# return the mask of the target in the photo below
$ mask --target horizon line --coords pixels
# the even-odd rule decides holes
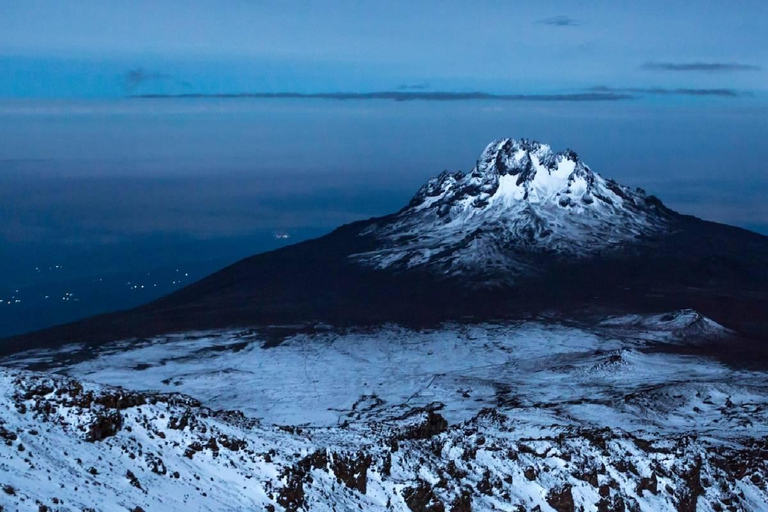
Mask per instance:
[[[478,91],[466,92],[452,92],[438,91],[430,92],[408,91],[381,91],[368,93],[352,92],[309,93],[289,92],[207,93],[189,93],[167,94],[156,93],[127,95],[126,98],[139,99],[201,99],[208,98],[231,99],[322,99],[343,101],[348,100],[389,100],[401,102],[406,101],[456,101],[479,100],[520,101],[578,102],[601,101],[617,101],[633,99],[637,96],[623,92],[603,91],[591,91],[576,93],[548,94],[495,94]]]

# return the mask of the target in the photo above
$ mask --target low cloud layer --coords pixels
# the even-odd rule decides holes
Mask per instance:
[[[144,70],[143,68],[138,68],[129,70],[124,73],[124,80],[126,91],[133,93],[141,86],[148,83],[165,82],[169,82],[184,87],[190,87],[189,83],[175,78],[174,76],[164,73]]]
[[[386,100],[398,102],[419,101],[445,102],[458,101],[498,101],[521,102],[609,102],[635,99],[650,95],[737,98],[754,96],[751,92],[727,88],[676,88],[654,87],[619,87],[595,86],[582,92],[549,94],[497,94],[479,91],[469,92],[455,92],[423,91],[412,85],[413,90],[402,90],[361,93],[355,92],[304,93],[293,92],[265,93],[258,92],[250,93],[222,93],[216,94],[194,93],[170,94],[132,94],[128,97],[140,99],[203,99],[207,98],[222,99],[316,99],[346,101]]]
[[[604,86],[598,86],[590,89],[591,92],[599,93],[630,94],[663,95],[688,96],[701,96],[724,97],[732,98],[752,96],[752,93],[728,88],[674,88],[652,87],[641,88],[633,87],[628,87],[616,88]]]
[[[538,20],[536,23],[558,27],[566,27],[579,26],[584,23],[580,20],[572,18],[566,15],[560,15]]]
[[[456,101],[479,100],[508,101],[559,102],[580,102],[613,101],[630,99],[634,97],[624,92],[596,90],[578,93],[550,94],[495,94],[484,92],[426,92],[404,91],[387,91],[366,93],[346,92],[316,93],[297,93],[293,92],[275,93],[244,93],[222,94],[148,94],[131,95],[134,98],[214,98],[243,99],[250,98],[273,99],[318,99],[341,100],[389,100],[401,102],[408,101]]]
[[[728,72],[751,71],[757,71],[761,69],[759,66],[749,64],[737,63],[698,62],[682,63],[658,62],[647,62],[640,67],[643,69],[655,71],[688,72]]]

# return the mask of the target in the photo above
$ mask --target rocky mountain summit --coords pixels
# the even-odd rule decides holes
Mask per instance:
[[[405,208],[395,215],[371,223],[360,234],[373,236],[380,244],[372,251],[350,256],[360,263],[382,269],[400,269],[424,266],[442,275],[494,276],[508,282],[516,275],[537,270],[529,255],[554,254],[575,257],[584,257],[628,247],[670,227],[668,220],[672,213],[656,198],[605,179],[593,171],[572,151],[553,152],[548,145],[529,140],[499,139],[488,145],[469,174],[445,172],[425,184]]]

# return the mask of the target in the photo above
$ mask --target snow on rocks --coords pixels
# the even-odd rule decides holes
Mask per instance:
[[[79,346],[21,354],[3,361],[0,373],[0,505],[9,510],[239,510],[557,510],[765,510],[768,499],[768,379],[763,372],[736,369],[701,356],[657,350],[658,340],[691,339],[688,324],[706,322],[691,312],[609,319],[593,329],[544,319],[517,323],[447,324],[435,329],[418,330],[392,325],[289,335],[280,343],[253,330],[187,334],[106,345],[98,349]],[[47,367],[47,374],[23,368]]]
[[[638,242],[645,236],[664,229],[670,212],[655,198],[605,179],[585,165],[572,150],[554,153],[548,145],[526,140],[500,139],[488,145],[470,174],[444,172],[424,185],[405,209],[370,226],[360,234],[374,236],[381,246],[373,251],[350,256],[361,264],[383,269],[423,267],[441,274],[469,274],[505,276],[503,280],[513,281],[515,277],[536,269],[524,255],[556,254],[561,256],[580,257],[606,252]]]
[[[322,510],[535,510],[548,511],[603,510],[716,510],[720,509],[763,510],[768,499],[768,446],[763,438],[735,438],[726,443],[699,436],[667,436],[611,429],[552,424],[532,428],[515,410],[486,409],[464,422],[450,426],[434,409],[415,409],[398,419],[315,429],[265,426],[237,414],[210,410],[180,395],[142,394],[19,370],[0,371],[0,487],[0,504],[10,510]],[[120,414],[121,420],[108,435],[90,439],[87,428],[105,414]]]
[[[46,368],[78,378],[133,390],[168,393],[179,392],[194,397],[207,407],[237,410],[266,424],[319,427],[396,418],[415,407],[425,408],[440,404],[441,414],[452,424],[468,420],[485,408],[514,406],[545,422],[553,419],[548,414],[561,415],[568,421],[627,429],[676,428],[676,422],[655,424],[644,411],[624,408],[624,397],[651,387],[729,385],[732,403],[739,403],[741,390],[766,389],[768,378],[761,372],[734,369],[707,358],[654,350],[659,341],[675,344],[675,331],[649,317],[635,316],[628,321],[608,320],[609,327],[585,328],[544,320],[513,323],[447,324],[438,329],[416,330],[390,324],[370,329],[325,330],[314,334],[301,333],[290,335],[278,345],[265,348],[266,336],[238,332],[196,333],[105,345],[98,350],[65,348],[61,357],[55,352],[22,353],[3,362],[21,368]],[[684,428],[714,429],[725,435],[763,427],[743,427],[753,414],[737,407],[693,426],[686,420]],[[686,330],[684,340],[694,341]]]
[[[600,322],[599,326],[604,327],[619,333],[627,333],[647,340],[683,344],[697,344],[719,340],[726,340],[735,333],[692,309],[685,309],[668,313],[652,315],[626,315],[611,317]]]

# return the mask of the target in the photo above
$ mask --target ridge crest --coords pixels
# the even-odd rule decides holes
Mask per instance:
[[[408,268],[422,266],[447,274],[463,273],[505,275],[504,280],[527,271],[526,255],[543,254],[584,257],[635,244],[647,236],[664,229],[672,212],[653,196],[647,196],[642,189],[632,189],[602,177],[583,162],[573,150],[554,152],[549,145],[534,140],[505,138],[492,141],[482,152],[476,164],[468,173],[446,171],[426,182],[401,212],[370,224],[361,234],[376,237],[379,246],[377,250],[350,256],[361,264],[378,268]]]

